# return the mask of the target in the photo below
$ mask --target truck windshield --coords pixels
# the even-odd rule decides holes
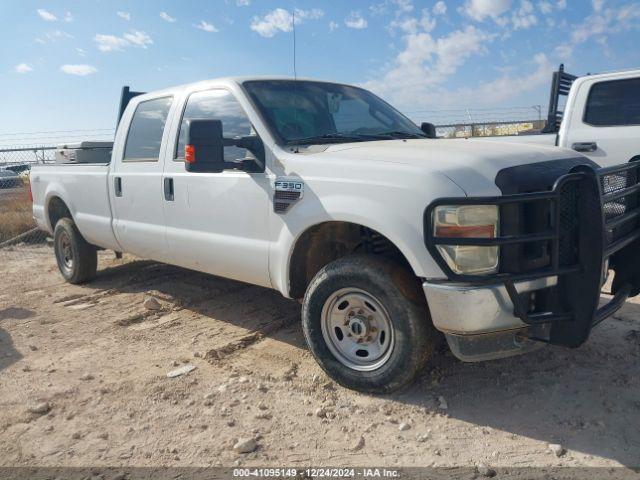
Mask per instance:
[[[280,143],[287,145],[297,145],[397,139],[398,138],[426,138],[423,132],[407,118],[384,101],[364,89],[343,85],[322,82],[283,80],[264,80],[260,81],[246,81],[243,85]]]

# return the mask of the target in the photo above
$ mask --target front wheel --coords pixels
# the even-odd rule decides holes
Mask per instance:
[[[72,220],[68,218],[62,218],[57,223],[54,230],[54,247],[57,263],[60,271],[65,280],[73,284],[78,284],[86,282],[94,278],[97,270],[97,251],[95,247],[87,242],[81,234]]]
[[[414,276],[399,264],[384,258],[368,255],[355,255],[337,260],[324,267],[313,279],[305,295],[302,312],[304,334],[311,351],[322,368],[334,379],[343,386],[367,393],[388,393],[406,386],[412,382],[435,350],[436,340],[435,330],[430,321],[424,297]]]

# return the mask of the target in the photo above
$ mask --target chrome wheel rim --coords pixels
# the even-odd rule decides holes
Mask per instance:
[[[371,371],[379,368],[388,361],[392,353],[395,341],[392,323],[389,315],[380,302],[372,295],[364,290],[353,288],[345,288],[337,291],[330,295],[323,306],[321,324],[322,334],[327,346],[336,359],[345,366],[356,371]]]
[[[61,232],[57,238],[56,253],[59,265],[64,271],[68,272],[72,271],[73,267],[74,260],[73,249],[68,235],[64,232]]]

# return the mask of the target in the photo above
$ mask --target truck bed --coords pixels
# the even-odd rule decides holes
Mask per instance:
[[[38,165],[33,166],[31,170],[31,180],[33,199],[33,212],[35,221],[41,229],[53,234],[53,228],[47,221],[46,211],[56,204],[55,197],[63,202],[71,213],[79,230],[87,241],[100,247],[118,250],[118,244],[112,229],[112,219],[108,183],[108,173],[109,165],[105,163],[99,164],[78,163],[80,164],[60,164]]]

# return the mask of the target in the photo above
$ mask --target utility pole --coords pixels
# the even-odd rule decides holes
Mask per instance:
[[[542,121],[542,105],[533,105],[532,108],[536,110],[538,113],[538,122],[541,123]]]

